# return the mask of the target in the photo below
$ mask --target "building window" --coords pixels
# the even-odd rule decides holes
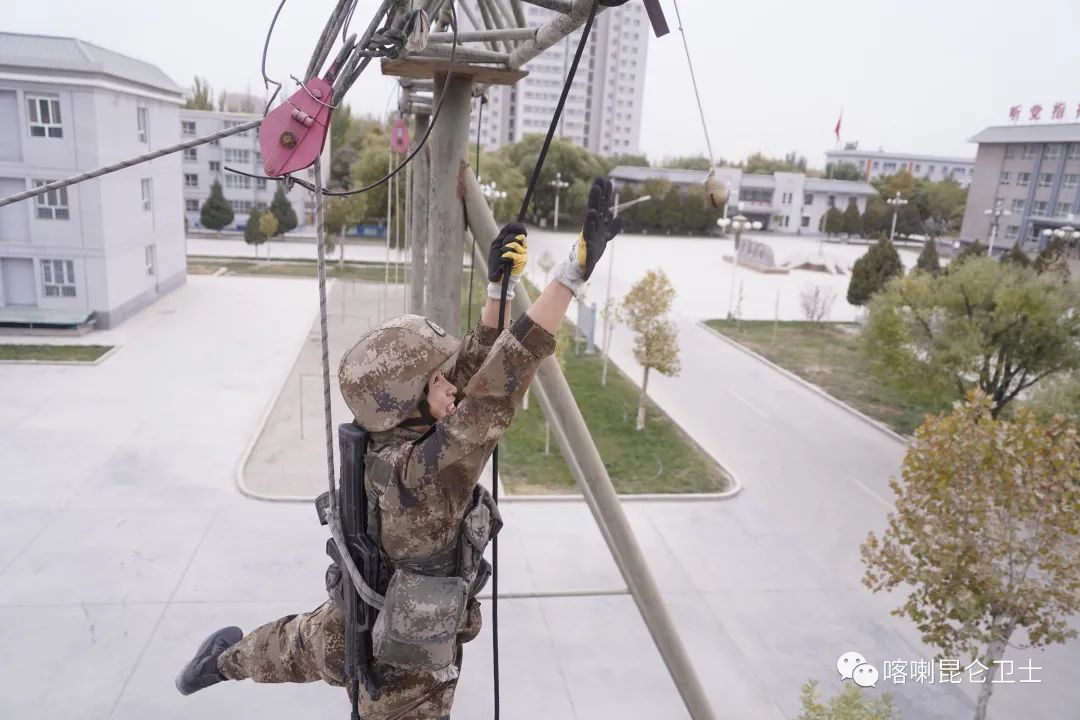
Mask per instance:
[[[196,132],[196,125],[194,121],[182,121],[182,135],[187,136],[195,136]]]
[[[1047,201],[1035,201],[1033,207],[1032,214],[1040,216],[1045,216],[1047,213],[1047,208],[1048,204]]]
[[[1026,187],[1030,184],[1031,176],[1031,172],[1019,172],[1017,176],[1017,185],[1022,187]]]
[[[1010,184],[1010,180],[1011,174],[1009,171],[1004,171],[1000,173],[999,180],[999,185],[1006,185]]]
[[[876,170],[879,169],[880,165],[879,161],[875,161],[874,160],[872,168]]]
[[[1058,217],[1062,217],[1067,216],[1070,212],[1070,203],[1066,202],[1057,202],[1055,209],[1055,215]]]
[[[184,173],[184,187],[194,188],[198,187],[198,175],[194,174]]]
[[[1070,145],[1069,146],[1068,154],[1067,158],[1072,160],[1076,159],[1080,159],[1080,144],[1075,143]]]
[[[1023,152],[1022,159],[1033,159],[1035,156],[1037,145],[1033,144],[1025,144],[1023,147]]]
[[[138,141],[144,143],[148,143],[148,132],[149,120],[148,109],[145,107],[137,107],[137,119]]]
[[[238,188],[249,189],[251,186],[251,178],[249,177],[230,173],[225,176],[225,188]]]
[[[1055,159],[1060,157],[1061,153],[1061,144],[1048,144],[1046,147],[1045,159]]]
[[[245,164],[250,163],[250,158],[251,152],[248,150],[239,150],[226,148],[224,160],[228,163],[240,163]]]
[[[141,179],[141,193],[142,203],[144,211],[148,211],[152,209],[152,180],[148,178]]]
[[[252,208],[252,201],[239,201],[233,200],[229,201],[235,213],[250,213]]]
[[[155,245],[150,245],[145,248],[145,254],[146,272],[148,276],[153,276],[156,274],[155,261]]]
[[[1014,240],[1018,237],[1019,231],[1019,226],[1015,225],[1010,225],[1006,227],[1005,238],[1009,240]]]
[[[810,217],[804,214],[801,218],[801,227],[805,228],[809,227],[810,223]]]
[[[43,283],[43,290],[45,297],[76,297],[76,291],[74,269],[74,264],[72,260],[65,260],[43,259],[41,263]]]
[[[829,208],[836,208],[836,195],[829,195],[827,203]]]
[[[199,204],[197,199],[185,199],[185,210],[188,212],[199,212]]]
[[[36,218],[41,219],[69,220],[69,214],[67,188],[54,189],[36,197]],[[53,181],[45,180],[34,180],[35,189]]]
[[[267,182],[266,178],[255,178],[255,185],[256,189],[263,190],[267,188]]]
[[[1015,214],[1019,214],[1023,212],[1025,203],[1024,199],[1014,199],[1011,208],[1011,212]]]
[[[1080,175],[1076,174],[1066,174],[1064,177],[1064,187],[1068,189],[1076,188],[1080,179]]]
[[[804,193],[804,199],[803,204],[808,206],[813,204],[813,195],[809,193]]]
[[[220,172],[221,166],[220,161],[209,161],[209,170],[212,172]]]
[[[915,164],[914,168],[914,172],[917,173],[921,172],[921,164]]]
[[[1052,173],[1041,173],[1039,179],[1039,187],[1049,187],[1052,185],[1053,177]]]
[[[184,161],[197,161],[197,148],[188,148],[183,151],[183,157]]]
[[[935,165],[930,165],[928,166],[927,175],[928,177],[932,175],[935,171],[936,167]]]
[[[30,136],[37,137],[62,138],[63,134],[60,106],[58,97],[26,96]]]
[[[1016,154],[1016,150],[1017,146],[1013,144],[1005,144],[1004,157],[1006,159],[1013,159]]]

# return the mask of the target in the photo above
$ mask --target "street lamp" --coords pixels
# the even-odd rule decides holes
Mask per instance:
[[[1080,230],[1067,225],[1053,230],[1047,228],[1041,231],[1041,235],[1048,241],[1052,238],[1058,238],[1064,240],[1069,247],[1080,241]]]
[[[897,191],[894,197],[887,200],[886,203],[893,207],[893,215],[889,239],[892,244],[894,236],[899,208],[908,203],[906,199],[902,198],[899,191]]]
[[[493,181],[488,184],[481,184],[480,188],[484,197],[490,201],[494,201],[493,214],[497,216],[498,203],[507,197],[507,192],[497,189],[497,183]]]
[[[557,230],[559,223],[559,207],[560,191],[569,187],[570,187],[570,184],[561,180],[561,173],[557,171],[555,179],[549,182],[549,185],[553,187],[555,191],[554,229]]]
[[[762,224],[757,221],[751,221],[740,213],[733,218],[719,218],[716,223],[725,231],[730,226],[735,235],[734,243],[735,251],[732,260],[732,271],[731,286],[729,292],[729,299],[728,320],[733,318],[734,291],[738,261],[738,252],[742,232],[749,230],[761,230]]]
[[[994,246],[998,231],[999,222],[1001,217],[1011,215],[1010,211],[1004,209],[1004,200],[1000,198],[995,198],[993,208],[984,210],[984,215],[993,217],[991,224],[991,232],[989,241],[988,256],[992,257]]]
[[[609,258],[607,284],[604,306],[604,359],[601,376],[601,385],[606,387],[608,361],[612,328],[613,310],[611,299],[614,254],[616,246],[611,244],[605,252]],[[616,190],[612,212],[613,217],[618,217],[620,211],[627,208],[652,199],[650,195],[645,195],[639,198],[620,204],[619,192]]]

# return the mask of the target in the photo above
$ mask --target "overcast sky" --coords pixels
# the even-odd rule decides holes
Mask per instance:
[[[822,0],[813,3],[794,0],[681,0],[680,4],[716,155],[737,160],[758,149],[774,156],[794,149],[818,166],[835,141],[833,129],[843,107],[842,139],[859,142],[862,148],[972,156],[975,148],[966,139],[987,125],[1007,123],[1009,106],[1043,103],[1045,123],[1055,101],[1067,102],[1069,120],[1075,119],[1080,99],[1080,43],[1076,42],[1080,3],[1074,0]],[[262,91],[259,67],[263,39],[277,0],[191,0],[160,2],[141,0],[0,0],[4,30],[74,36],[157,64],[181,85],[189,85],[194,74],[207,77],[215,89]],[[652,158],[704,152],[705,144],[671,0],[661,0],[674,32],[650,41],[641,149]],[[289,0],[271,45],[268,73],[281,80],[302,72],[334,0]],[[394,86],[375,71],[367,73],[351,90],[348,101],[357,111],[383,113]],[[361,0],[356,16],[361,19],[376,3]]]

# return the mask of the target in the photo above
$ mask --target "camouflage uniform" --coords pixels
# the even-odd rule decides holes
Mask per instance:
[[[368,451],[386,463],[385,489],[380,505],[382,548],[394,561],[420,559],[437,553],[458,540],[459,528],[487,459],[509,424],[540,361],[554,350],[553,336],[523,314],[500,337],[495,329],[478,324],[463,340],[445,366],[448,379],[465,393],[455,411],[422,435],[400,426],[370,433]],[[220,656],[218,668],[227,679],[252,679],[257,682],[307,682],[323,680],[333,685],[344,685],[344,618],[336,602],[330,600],[309,614],[285,617],[254,630]],[[474,639],[482,626],[479,605],[473,597],[458,632],[458,662],[436,672],[403,670],[376,661],[375,669],[390,681],[377,702],[371,699],[361,685],[360,714],[366,720],[438,720],[449,717],[460,664],[461,643]],[[383,410],[391,409],[392,399],[373,391],[366,396]],[[388,361],[415,365],[415,358],[381,357],[376,370],[385,369]],[[416,386],[423,387],[432,373],[429,362]],[[348,399],[348,379],[342,365],[342,387]],[[398,320],[404,326],[419,319],[407,316]]]

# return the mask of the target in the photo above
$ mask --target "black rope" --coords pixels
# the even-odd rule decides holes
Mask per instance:
[[[549,149],[552,142],[582,56],[587,43],[600,2],[596,0],[585,23],[574,58],[565,81],[560,99],[550,124],[549,129],[529,182],[518,217],[519,222],[523,222]],[[494,720],[500,720],[500,694],[498,638],[498,536],[492,539],[492,638],[493,660]],[[503,332],[507,297],[511,272],[507,266],[503,272],[497,326],[499,335]],[[492,454],[492,499],[498,504],[498,484],[499,448],[496,444]],[[479,130],[478,132],[478,154],[479,152]]]

